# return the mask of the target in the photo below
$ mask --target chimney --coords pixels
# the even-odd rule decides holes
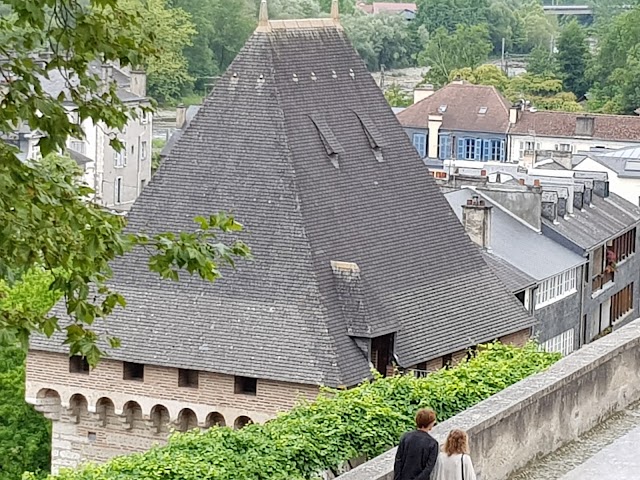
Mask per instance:
[[[546,191],[542,192],[541,201],[542,210],[541,211],[542,217],[553,222],[553,223],[557,223],[558,219],[558,196],[556,192]]]
[[[567,198],[558,197],[557,209],[557,213],[558,217],[566,218],[567,214]]]
[[[100,79],[103,87],[108,91],[108,86],[113,80],[113,66],[110,64],[102,64],[101,66]]]
[[[442,115],[429,115],[428,120],[428,149],[427,156],[430,158],[438,158],[439,132],[442,125],[442,121],[443,119]]]
[[[510,107],[509,112],[509,121],[511,125],[516,124],[519,120],[521,115],[521,111],[522,111],[521,107],[517,105],[515,105]]]
[[[471,199],[467,200],[467,204],[462,206],[462,219],[464,227],[471,240],[482,248],[486,250],[490,249],[491,239],[491,206],[487,206],[484,201],[477,195],[473,195]]]
[[[131,93],[144,98],[147,96],[147,79],[146,72],[142,70],[138,69],[130,70],[130,85],[129,89]]]
[[[181,104],[177,106],[176,111],[176,128],[179,129],[183,129],[186,123],[186,113],[187,107],[183,104]]]
[[[337,0],[332,0],[331,7],[331,17],[334,22],[339,22],[339,1]]]
[[[416,87],[414,90],[414,97],[413,104],[417,103],[422,100],[429,97],[435,93],[434,86],[431,84],[427,84],[421,87]]]
[[[580,117],[576,117],[576,124],[575,135],[578,136],[592,137],[594,132],[594,117],[582,116],[578,116]]]
[[[604,180],[594,180],[593,187],[593,194],[594,194],[603,198],[607,198],[609,195],[609,183],[608,179]]]
[[[592,203],[592,198],[593,184],[594,183],[590,182],[585,184],[584,192],[583,197],[583,203],[585,207],[591,205]]]
[[[580,210],[582,210],[584,206],[584,189],[582,188],[578,188],[578,184],[574,189],[574,195],[573,200],[574,208],[576,208]]]

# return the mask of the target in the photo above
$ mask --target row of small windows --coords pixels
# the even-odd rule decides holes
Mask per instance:
[[[234,376],[234,394],[252,395],[257,395],[257,379],[248,377]],[[128,362],[123,362],[123,380],[144,382],[145,365],[143,364]],[[190,388],[197,389],[199,386],[199,371],[187,369],[178,369],[178,386],[184,388]],[[90,367],[85,357],[77,356],[73,356],[69,358],[69,373],[89,374]]]
[[[455,158],[463,160],[492,161],[505,161],[505,140],[501,139],[484,139],[465,137],[456,137],[446,134],[439,135],[438,154],[438,158],[442,160],[453,159],[453,145],[456,145]],[[427,133],[414,133],[412,139],[413,144],[416,149],[422,158],[427,156]]]

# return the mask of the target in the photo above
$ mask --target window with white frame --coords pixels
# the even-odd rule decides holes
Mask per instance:
[[[117,167],[122,167],[126,166],[127,158],[127,147],[126,142],[123,146],[122,150],[118,150],[120,151],[114,149],[114,166]]]
[[[537,309],[552,303],[570,295],[577,291],[577,269],[571,269],[548,279],[540,283],[536,292],[536,303],[535,308]]]
[[[520,141],[519,144],[519,156],[521,159],[525,156],[527,152],[533,152],[536,150],[540,150],[540,144],[532,141]]]
[[[570,329],[548,340],[541,345],[542,349],[548,352],[558,352],[565,356],[571,353],[575,350],[574,335],[574,329]]]
[[[140,145],[140,156],[141,160],[146,160],[147,156],[147,141],[142,141]]]
[[[119,205],[122,201],[123,187],[123,179],[122,177],[118,177],[116,178],[115,187],[115,203]]]
[[[81,141],[77,141],[75,140],[70,142],[70,149],[76,152],[80,153],[84,155],[86,152],[86,146],[85,142]]]
[[[572,152],[573,150],[573,148],[571,144],[561,143],[563,144],[556,144],[555,146],[557,151],[568,152]]]

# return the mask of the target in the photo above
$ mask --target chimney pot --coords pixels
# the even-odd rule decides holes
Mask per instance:
[[[467,199],[467,204],[468,206],[472,206],[473,204],[473,200],[471,199]]]
[[[534,182],[534,187],[540,187],[540,181],[539,179],[535,179]]]
[[[525,180],[521,178],[520,180],[519,178],[519,184],[523,186],[525,185]]]
[[[481,176],[487,176],[487,171],[483,169],[482,171],[481,169]]]

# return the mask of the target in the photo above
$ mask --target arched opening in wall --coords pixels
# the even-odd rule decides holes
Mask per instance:
[[[169,425],[170,417],[167,408],[162,405],[155,405],[151,411],[151,417],[152,423],[156,433],[168,433],[169,429]]]
[[[224,417],[221,413],[213,412],[208,414],[205,425],[206,425],[206,428],[210,428],[216,426],[222,427],[226,426],[226,422]]]
[[[59,394],[57,391],[50,389],[41,389],[36,395],[36,403],[35,407],[37,411],[43,413],[45,417],[54,420],[59,420],[61,411],[61,399]]]
[[[107,427],[111,419],[112,423],[115,416],[115,408],[114,404],[112,400],[106,397],[102,397],[97,401],[96,406],[96,412],[98,415],[102,427]]]
[[[76,423],[80,423],[80,421],[88,417],[88,403],[86,398],[81,394],[74,394],[71,398],[69,404],[70,413],[73,421]]]
[[[195,413],[191,409],[185,408],[178,414],[177,428],[179,431],[184,432],[197,428],[198,424],[197,417]]]
[[[137,402],[133,401],[129,401],[124,405],[123,410],[123,414],[125,417],[125,422],[124,428],[129,429],[143,428],[143,415],[141,406]]]
[[[234,424],[234,428],[236,429],[240,429],[244,427],[249,424],[253,423],[253,422],[249,417],[245,416],[240,416],[235,420]]]

